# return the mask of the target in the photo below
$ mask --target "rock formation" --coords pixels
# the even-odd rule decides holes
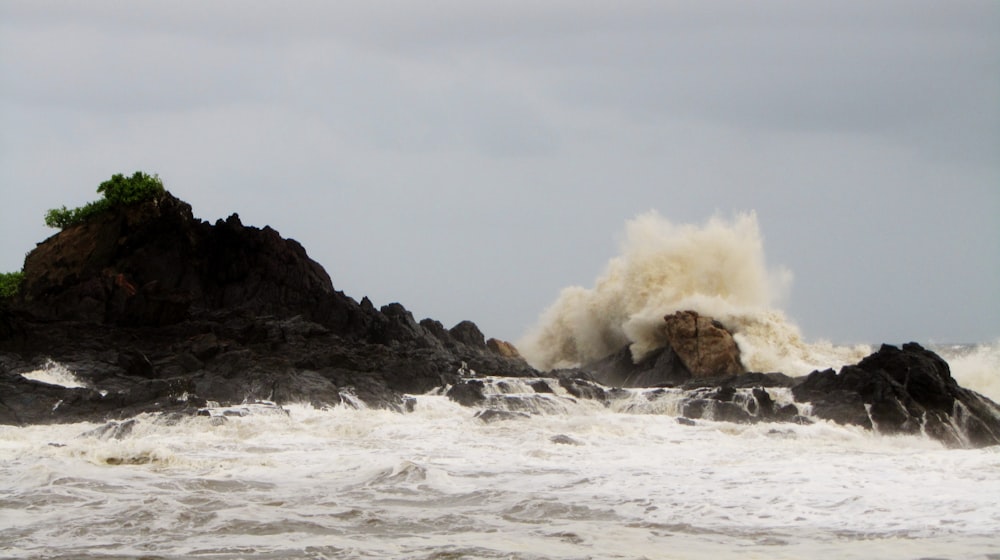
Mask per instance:
[[[813,415],[840,423],[858,425],[888,434],[901,433],[925,433],[950,445],[959,446],[969,445],[978,446],[1000,444],[1000,406],[975,392],[960,387],[951,376],[948,364],[937,355],[915,343],[908,343],[899,348],[887,344],[857,364],[843,367],[838,374],[831,370],[813,372],[792,390],[797,400],[811,402]]]
[[[739,349],[729,331],[720,323],[711,318],[700,315],[696,312],[688,310],[675,313],[665,317],[665,333],[669,345],[694,378],[711,377],[738,374],[746,371],[740,361]]]
[[[664,317],[665,346],[634,362],[628,348],[582,368],[542,375],[530,367],[511,344],[487,337],[469,320],[448,328],[432,318],[419,321],[399,302],[377,308],[366,297],[359,302],[335,290],[328,274],[296,241],[282,238],[274,229],[244,226],[236,214],[212,224],[194,219],[190,206],[166,193],[141,203],[107,210],[46,240],[26,257],[22,293],[12,300],[0,300],[0,424],[109,420],[109,438],[131,427],[127,419],[141,412],[196,414],[211,405],[249,407],[252,402],[368,405],[408,412],[415,404],[408,395],[441,389],[455,402],[479,409],[482,421],[517,420],[532,414],[555,413],[582,399],[604,407],[634,396],[634,392],[608,387],[645,387],[643,403],[672,398],[684,424],[709,420],[737,422],[809,422],[801,413],[808,407],[813,417],[862,426],[884,433],[923,433],[954,446],[1000,445],[1000,405],[957,385],[943,360],[918,345],[886,346],[857,364],[796,379],[777,373],[747,373],[741,365],[738,346],[723,325],[691,310]],[[73,371],[81,386],[70,388],[35,381],[20,375],[43,368],[52,359]],[[777,405],[769,391],[772,387],[791,388],[798,404]],[[504,377],[532,378],[515,382]],[[485,377],[469,378],[474,370]]]
[[[595,379],[608,385],[626,387],[645,387],[680,384],[692,379],[728,376],[746,372],[740,361],[739,349],[730,332],[717,321],[687,309],[664,317],[664,331],[667,341],[666,345],[649,353],[637,362],[633,361],[632,352],[625,346],[616,353],[596,362],[586,365],[584,369],[593,372]]]
[[[402,396],[457,382],[461,365],[502,375],[535,375],[523,360],[489,349],[479,328],[467,320],[448,330],[432,319],[419,322],[398,302],[376,309],[366,298],[360,303],[335,290],[328,275],[295,240],[283,239],[274,229],[244,226],[236,215],[212,224],[194,219],[190,206],[168,194],[136,205],[110,210],[47,239],[26,257],[22,295],[0,308],[0,423],[18,424],[126,417],[142,411],[196,410],[210,401],[227,404],[264,399],[281,403],[308,402],[319,407],[339,404],[347,397],[375,406],[404,410],[409,402]],[[19,374],[38,369],[50,358],[74,371],[85,387],[69,389],[26,379]]]

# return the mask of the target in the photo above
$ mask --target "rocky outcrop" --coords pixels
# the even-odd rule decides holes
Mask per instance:
[[[316,407],[341,405],[379,407],[405,412],[415,405],[410,395],[438,390],[465,407],[480,408],[483,421],[562,413],[579,404],[660,413],[669,409],[687,424],[707,420],[737,422],[809,422],[805,415],[893,434],[925,433],[952,446],[1000,445],[1000,405],[957,385],[943,359],[915,344],[884,347],[855,365],[794,379],[778,373],[745,373],[734,338],[720,323],[689,310],[665,316],[664,333],[668,344],[635,362],[628,347],[582,369],[538,374],[509,343],[487,337],[469,320],[449,328],[432,319],[418,320],[399,302],[377,308],[367,297],[358,302],[335,290],[326,270],[310,259],[302,246],[270,229],[244,226],[235,214],[212,225],[194,218],[189,206],[168,194],[136,205],[110,210],[47,239],[26,257],[21,296],[0,301],[0,424],[24,424],[88,420],[107,422],[107,438],[126,433],[129,418],[143,412],[194,414],[221,407],[236,415],[251,403],[308,403]],[[76,374],[76,388],[30,380],[22,375],[44,367],[52,359]],[[640,392],[619,387],[646,387]]]
[[[667,341],[666,345],[647,354],[636,362],[628,346],[596,362],[587,365],[583,368],[592,373],[598,381],[611,386],[634,387],[674,386],[693,379],[733,375],[745,372],[740,360],[739,349],[729,331],[717,321],[693,311],[681,311],[664,317],[664,330]]]
[[[190,206],[167,193],[136,205],[111,209],[77,225],[71,226],[43,242],[26,257],[21,305],[35,316],[48,320],[70,320],[130,326],[159,326],[177,323],[205,310],[243,310],[257,314],[300,315],[346,334],[365,328],[369,319],[357,303],[335,291],[326,270],[308,257],[304,248],[294,240],[284,239],[273,229],[244,226],[236,214],[213,225],[194,218]]]
[[[359,303],[335,290],[327,273],[293,240],[283,239],[274,229],[244,226],[236,215],[212,225],[193,218],[190,206],[168,194],[139,204],[111,210],[49,238],[26,257],[23,295],[0,309],[0,423],[17,424],[122,418],[144,411],[194,411],[213,401],[225,405],[248,401],[307,402],[319,407],[357,400],[371,406],[404,410],[409,404],[404,395],[456,383],[462,366],[499,375],[535,375],[525,361],[489,349],[479,328],[467,320],[448,330],[435,320],[418,321],[398,302],[376,309],[366,297]],[[38,369],[51,358],[75,373],[85,387],[72,389],[28,380],[19,374]]]
[[[832,370],[814,372],[792,390],[797,401],[810,402],[815,416],[844,424],[858,425],[887,434],[912,434],[923,433],[954,446],[983,446],[1000,444],[1000,406],[975,392],[960,387],[952,377],[947,363],[937,355],[915,343],[907,343],[900,348],[886,344],[856,365],[846,366],[837,374]]]
[[[506,358],[519,359],[523,357],[514,345],[508,342],[494,338],[491,338],[486,341],[486,345],[489,350],[496,354]]]
[[[681,311],[665,317],[665,332],[668,343],[677,356],[694,378],[738,374],[746,371],[741,363],[739,349],[731,334],[721,323],[709,317],[703,316],[694,311]]]

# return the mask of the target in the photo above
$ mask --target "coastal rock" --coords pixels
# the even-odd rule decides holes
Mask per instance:
[[[633,361],[633,357],[629,346],[624,346],[617,352],[608,356],[603,359],[585,366],[584,370],[590,372],[596,380],[605,385],[615,387],[643,387],[674,386],[684,382],[692,377],[691,372],[670,346],[662,347],[651,352],[638,362]]]
[[[485,337],[476,324],[471,321],[462,321],[453,327],[449,332],[452,338],[461,343],[474,348],[486,348],[486,342]]]
[[[122,419],[140,412],[195,412],[209,401],[230,405],[260,400],[282,403],[307,402],[319,408],[349,403],[404,411],[413,408],[413,399],[406,396],[457,383],[461,364],[491,375],[538,375],[523,360],[490,350],[480,329],[467,320],[448,330],[432,319],[419,322],[398,302],[377,308],[365,297],[360,304],[334,289],[328,274],[293,240],[282,238],[274,229],[245,226],[236,214],[212,224],[193,218],[190,206],[167,193],[143,203],[110,209],[47,239],[26,257],[21,296],[0,303],[0,424]],[[87,388],[70,388],[26,380],[18,374],[38,369],[51,358],[86,382]]]
[[[956,447],[1000,444],[1000,406],[957,385],[943,359],[917,345],[886,346],[857,364],[794,379],[779,373],[744,373],[736,343],[720,323],[689,310],[665,317],[666,344],[635,363],[628,347],[585,368],[552,372],[544,380],[509,343],[487,338],[471,320],[448,329],[432,318],[418,321],[398,302],[378,308],[366,297],[359,303],[334,289],[328,275],[295,241],[284,239],[273,229],[244,226],[235,214],[213,225],[193,218],[190,207],[167,193],[157,199],[101,213],[46,240],[26,257],[21,295],[0,301],[0,424],[93,421],[107,424],[95,437],[128,437],[128,419],[145,412],[186,415],[253,402],[382,408],[402,412],[414,410],[414,396],[449,387],[446,397],[464,406],[486,408],[493,420],[532,414],[561,414],[582,403],[656,413],[679,410],[682,418],[738,422],[805,422],[800,405],[776,402],[774,388],[786,388],[817,417],[891,433],[923,433]],[[20,375],[46,368],[54,362],[75,376],[69,387],[32,380]],[[654,387],[640,394],[619,387]]]
[[[506,358],[513,358],[518,359],[522,357],[516,347],[512,344],[508,342],[494,338],[491,338],[486,341],[487,348],[492,352]]]
[[[843,367],[839,373],[829,370],[813,372],[800,384],[793,388],[796,401],[810,402],[814,416],[845,424],[858,425],[887,434],[903,433],[912,434],[924,433],[951,446],[983,446],[1000,444],[1000,406],[979,394],[959,386],[951,376],[948,364],[937,355],[915,343],[907,343],[900,348],[886,344],[857,364]]]
[[[703,316],[694,311],[681,311],[665,317],[665,332],[669,345],[694,378],[736,374],[746,371],[741,363],[739,349],[729,331],[719,322],[709,317]]]
[[[139,204],[108,210],[82,223],[68,227],[38,245],[25,259],[21,306],[34,315],[49,320],[71,320],[130,326],[163,326],[189,319],[192,312],[225,309],[290,317],[298,314],[342,332],[356,331],[370,322],[356,302],[335,291],[325,270],[308,257],[304,248],[293,240],[282,238],[274,229],[244,226],[236,213],[212,225],[194,218],[190,206],[167,193]]]
[[[665,317],[664,330],[668,343],[635,361],[629,346],[624,346],[617,352],[595,362],[585,365],[584,369],[592,373],[597,380],[606,385],[621,387],[677,386],[693,379],[714,379],[746,372],[740,361],[739,349],[732,336],[720,323],[709,317],[700,315],[693,311],[681,311]]]

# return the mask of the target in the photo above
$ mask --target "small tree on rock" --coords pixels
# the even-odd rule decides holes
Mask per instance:
[[[85,221],[97,214],[114,207],[131,205],[163,195],[165,191],[162,181],[157,175],[150,175],[137,170],[131,177],[126,177],[122,174],[114,174],[111,179],[100,184],[96,191],[103,195],[102,199],[91,202],[81,207],[68,210],[64,205],[60,208],[48,210],[45,216],[45,224],[49,227],[62,229]]]

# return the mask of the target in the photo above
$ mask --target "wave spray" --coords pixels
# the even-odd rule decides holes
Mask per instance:
[[[543,370],[575,366],[597,360],[629,344],[634,359],[641,359],[646,353],[666,344],[663,316],[682,310],[693,310],[717,319],[734,334],[745,366],[753,371],[779,371],[796,376],[819,368],[836,367],[859,359],[871,350],[867,347],[842,348],[826,343],[804,343],[798,328],[776,307],[791,285],[792,274],[784,268],[768,269],[765,263],[763,244],[755,213],[740,213],[730,221],[715,216],[703,225],[674,225],[653,210],[627,222],[620,255],[610,261],[592,289],[575,286],[564,289],[553,305],[543,312],[537,325],[519,341],[519,350],[534,367]]]

